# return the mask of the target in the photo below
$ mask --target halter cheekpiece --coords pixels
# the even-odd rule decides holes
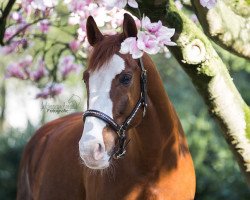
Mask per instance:
[[[147,71],[145,70],[142,58],[139,59],[140,62],[141,74],[140,82],[141,88],[140,98],[131,113],[121,125],[117,124],[113,119],[104,113],[100,111],[91,109],[87,110],[83,113],[83,120],[87,117],[95,117],[103,121],[107,124],[117,133],[118,137],[118,143],[117,150],[113,153],[113,157],[114,159],[118,159],[124,156],[126,152],[126,147],[129,142],[129,139],[127,142],[127,138],[125,133],[128,127],[136,115],[138,111],[142,106],[143,108],[143,117],[144,117],[146,113],[147,103]]]

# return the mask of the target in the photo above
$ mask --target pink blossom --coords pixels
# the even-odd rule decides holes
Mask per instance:
[[[138,3],[134,0],[128,0],[128,5],[133,8],[138,8]]]
[[[22,18],[21,12],[14,12],[11,14],[11,18],[17,22],[18,23],[20,23],[24,21],[23,16]]]
[[[69,56],[61,57],[59,62],[60,72],[62,76],[63,79],[67,79],[66,78],[70,73],[75,72],[80,68],[80,65],[79,65],[73,62],[75,61],[75,60],[73,56],[71,55],[67,55]]]
[[[150,33],[154,34],[158,32],[161,28],[162,26],[162,22],[159,20],[158,22],[152,23],[151,23],[150,19],[146,16],[147,17],[143,17],[142,22],[142,28],[143,28]]]
[[[145,17],[142,23],[143,28],[147,30],[145,31],[139,31],[137,35],[137,40],[133,37],[128,38],[121,43],[121,46],[120,53],[124,54],[128,53],[132,54],[133,59],[134,58],[139,58],[143,55],[143,51],[149,54],[155,54],[159,52],[165,45],[172,46],[176,45],[176,43],[172,42],[171,39],[175,32],[175,29],[168,28],[164,26],[162,26],[161,22],[153,23],[150,22],[149,18]]]
[[[107,10],[103,7],[98,7],[98,8],[91,10],[91,15],[95,16],[95,20],[97,24],[97,26],[101,27],[105,26],[105,23],[110,20],[110,18],[112,17],[108,16],[108,14]]]
[[[113,29],[108,29],[110,30],[105,30],[101,32],[105,35],[113,35],[117,34],[117,31]]]
[[[200,4],[204,7],[205,7],[209,9],[213,8],[215,6],[217,2],[217,0],[200,0]]]
[[[20,67],[17,63],[13,63],[11,64],[7,67],[6,78],[14,77],[19,79],[23,80],[27,79],[27,76]]]
[[[143,17],[142,22],[142,28],[146,30],[146,33],[150,33],[145,35],[153,35],[151,36],[154,37],[155,35],[157,42],[158,40],[158,45],[159,47],[163,47],[164,45],[168,45],[172,46],[176,44],[170,40],[172,39],[169,39],[174,35],[175,31],[175,29],[171,29],[164,26],[163,26],[161,21],[159,20],[158,22],[152,23],[151,23],[150,19],[146,16],[147,17]],[[157,49],[155,48],[155,51],[158,52]],[[144,43],[140,43],[141,46]],[[148,39],[149,36],[147,36]]]
[[[5,55],[9,54],[17,50],[19,43],[17,42],[13,42],[8,45],[4,46],[0,46],[0,54]]]
[[[21,6],[21,7],[24,12],[28,15],[30,15],[32,10],[31,2],[34,0],[21,0],[21,2],[16,2],[22,5]]]
[[[54,84],[49,84],[38,93],[37,92],[36,98],[39,98],[46,99],[50,97],[54,97],[58,95],[63,91],[63,87],[62,85],[57,83],[52,83]]]
[[[113,29],[116,29],[117,27],[122,25],[124,18],[124,13],[126,13],[126,11],[122,9],[115,8],[110,11],[110,15],[112,16],[110,19],[109,23],[110,23]]]
[[[82,30],[84,29],[79,28],[77,31],[78,37],[77,39],[80,41],[84,41],[86,38],[86,31]]]
[[[95,12],[99,7],[98,5],[104,6],[100,3],[102,3],[102,0],[64,0],[64,4],[68,6],[67,7],[70,12],[70,14],[72,18],[76,18],[80,17],[81,19],[85,19],[90,15],[90,11],[92,16],[95,16]],[[97,2],[99,4],[97,5]],[[79,22],[80,24],[80,21]]]
[[[85,11],[86,17],[79,17],[79,22],[76,24],[79,24],[79,28],[77,29],[77,33],[78,37],[77,40],[82,41],[86,38],[86,33],[87,29],[86,28],[87,18],[90,14],[88,10],[86,13]]]
[[[0,46],[0,54],[5,55],[12,53],[19,50],[22,46],[23,48],[27,47],[28,44],[26,39],[24,38],[22,39],[11,41],[11,43],[7,44],[4,46]]]
[[[21,22],[16,24],[15,24],[7,28],[4,35],[4,40],[6,41],[10,40],[13,36],[14,35],[19,32],[21,33],[25,33],[25,32],[27,29],[27,23],[24,21]]]
[[[109,9],[111,9],[115,7],[122,9],[123,8],[128,4],[129,6],[134,8],[138,8],[138,3],[134,0],[103,0],[104,5]]]
[[[76,13],[79,11],[85,10],[84,9],[84,7],[88,5],[85,1],[76,0],[72,0],[67,2],[69,9],[70,10]]]
[[[80,23],[81,21],[81,17],[76,13],[71,13],[68,19],[69,26],[70,25],[75,25]]]
[[[139,49],[137,45],[137,41],[135,37],[130,37],[126,39],[121,43],[121,46],[120,53],[125,54],[129,53],[133,55],[131,56],[135,59],[142,57],[143,53],[143,51]]]
[[[20,26],[14,25],[9,27],[8,27],[5,32],[4,36],[4,40],[7,41],[8,40],[18,31],[19,27]]]
[[[42,78],[48,74],[48,72],[45,66],[45,64],[44,60],[40,59],[42,60],[39,60],[38,65],[38,69],[32,72],[31,72],[30,76],[32,80],[37,82],[38,81]]]
[[[38,23],[39,28],[42,33],[47,33],[49,29],[50,22],[46,19],[43,20]]]
[[[58,0],[31,0],[33,1],[29,0],[33,9],[35,9],[39,10],[44,11],[48,8],[52,8],[58,4]]]
[[[175,46],[177,44],[174,42],[172,42],[170,38],[174,35],[175,31],[175,29],[173,28],[168,28],[164,26],[162,26],[160,30],[157,32],[156,36],[160,47],[163,47],[165,45],[171,46]]]
[[[86,6],[88,6],[96,0],[64,0],[64,3],[69,6],[68,7],[71,11],[75,12],[82,11],[84,9],[85,9]]]
[[[28,56],[24,57],[24,59],[20,60],[18,63],[19,66],[23,68],[25,68],[31,66],[33,59],[31,55],[26,55]]]
[[[4,46],[0,46],[0,55],[6,55],[10,54],[14,52],[18,52],[20,49],[21,48],[26,48],[28,44],[27,41],[28,40],[22,39],[21,40],[13,41],[9,44]]]
[[[32,63],[33,59],[32,56],[28,55],[27,56],[17,62],[17,63],[22,70],[26,76],[27,80],[30,76],[30,67]]]
[[[83,48],[86,52],[87,54],[90,53],[93,48],[89,43],[86,38],[82,43],[81,43]]]
[[[86,32],[87,28],[86,30],[86,24],[87,20],[86,19],[82,19],[84,20],[81,20],[80,24],[80,28],[81,28],[83,32]]]
[[[74,52],[77,52],[80,48],[81,45],[79,41],[77,40],[72,40],[69,44],[70,49]]]
[[[160,48],[158,45],[157,39],[154,35],[148,34],[144,32],[140,31],[137,36],[138,36],[138,38],[137,45],[139,49],[146,52],[150,54],[155,54],[159,52]]]
[[[11,63],[7,68],[6,77],[11,78],[9,77],[13,77],[24,80],[24,79],[28,79],[30,76],[30,71],[29,67],[31,66],[33,58],[29,55],[27,55],[27,56],[20,60],[14,63]]]

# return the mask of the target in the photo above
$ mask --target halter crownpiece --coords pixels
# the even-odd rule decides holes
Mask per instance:
[[[129,139],[127,142],[127,138],[125,133],[128,127],[129,126],[136,115],[139,109],[143,106],[143,117],[144,117],[146,113],[147,103],[147,71],[145,70],[142,58],[139,59],[140,62],[141,74],[140,80],[141,88],[140,98],[131,113],[121,125],[117,124],[113,119],[104,113],[100,111],[96,110],[90,110],[92,109],[86,110],[83,114],[83,120],[87,117],[95,117],[103,121],[107,124],[117,133],[118,137],[118,143],[117,150],[113,152],[113,157],[114,159],[118,159],[124,156],[126,152],[126,147],[130,141]]]

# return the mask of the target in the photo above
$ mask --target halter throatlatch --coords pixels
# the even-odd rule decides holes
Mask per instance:
[[[144,117],[146,113],[147,103],[147,72],[145,69],[141,57],[140,60],[141,76],[140,80],[141,88],[140,98],[134,108],[130,114],[126,119],[121,125],[117,124],[113,119],[104,113],[97,110],[90,110],[92,109],[86,110],[83,114],[83,120],[87,117],[95,117],[103,121],[107,124],[117,133],[118,137],[118,144],[115,151],[114,150],[113,157],[114,159],[118,159],[124,156],[126,152],[126,147],[130,140],[127,141],[127,138],[125,133],[127,129],[136,115],[138,111],[142,106],[143,108],[143,117]]]

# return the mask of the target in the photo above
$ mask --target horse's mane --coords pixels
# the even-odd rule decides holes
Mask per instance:
[[[100,66],[101,66],[110,60],[113,55],[118,52],[119,52],[120,46],[123,39],[122,34],[118,34],[116,35],[105,35],[103,39],[101,41],[94,45],[93,49],[90,55],[88,64],[88,68],[94,71],[96,69],[100,68]]]

